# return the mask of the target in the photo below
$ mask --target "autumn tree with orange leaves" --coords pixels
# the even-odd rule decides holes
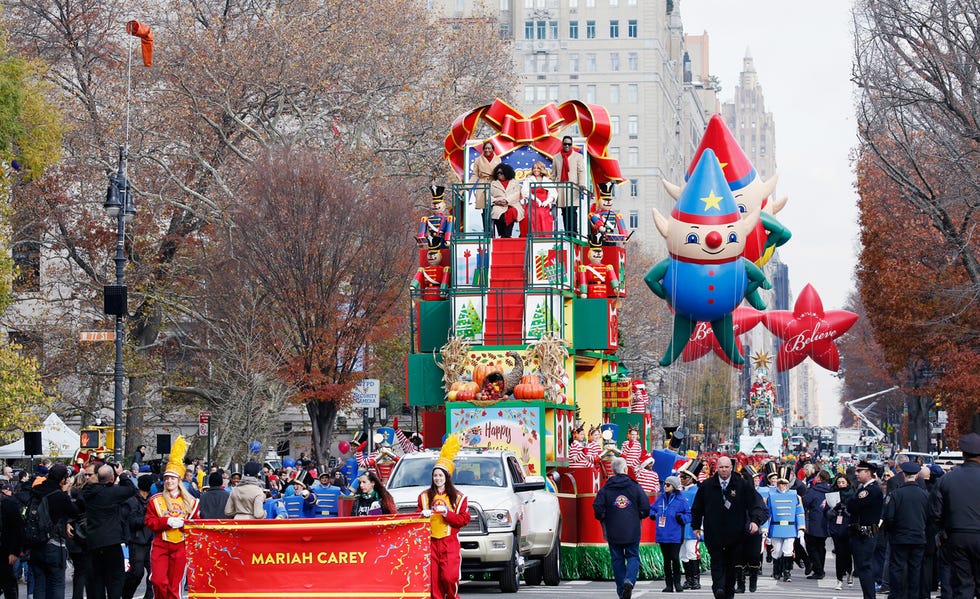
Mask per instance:
[[[976,393],[980,379],[980,240],[976,234],[980,193],[980,122],[980,75],[975,17],[980,9],[978,0],[861,0],[855,4],[855,53],[854,82],[862,89],[857,111],[861,143],[857,165],[862,247],[858,272],[860,295],[890,374],[899,380],[907,396],[908,440],[918,451],[929,449],[929,411],[937,407],[949,411],[948,442],[969,430],[980,408]]]

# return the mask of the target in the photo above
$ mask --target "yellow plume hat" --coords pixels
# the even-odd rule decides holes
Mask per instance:
[[[458,435],[455,434],[447,436],[439,455],[432,469],[441,468],[451,477],[454,470],[454,465],[453,460],[461,448],[462,444]]]
[[[174,475],[183,480],[186,471],[186,467],[184,463],[184,459],[188,449],[188,444],[183,436],[178,436],[172,443],[171,451],[164,475]]]

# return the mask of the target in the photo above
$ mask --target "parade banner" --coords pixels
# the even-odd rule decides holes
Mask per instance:
[[[369,517],[289,520],[218,520],[200,521],[187,524],[188,598],[233,598],[237,599],[294,597],[311,598],[426,598],[430,596],[430,521],[411,514]]]

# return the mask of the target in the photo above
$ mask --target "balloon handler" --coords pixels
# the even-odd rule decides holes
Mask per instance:
[[[418,498],[418,508],[422,516],[430,518],[431,540],[431,560],[430,565],[431,595],[432,599],[457,599],[461,569],[461,549],[458,533],[459,529],[467,525],[470,521],[467,497],[453,486],[452,477],[454,470],[453,459],[461,447],[461,441],[457,435],[449,435],[446,440],[432,470],[431,487],[420,494]]]
[[[765,306],[756,292],[761,287],[768,290],[771,286],[760,268],[742,256],[746,237],[759,220],[761,207],[757,207],[742,218],[714,153],[706,148],[668,219],[654,209],[655,224],[667,242],[669,257],[652,268],[645,277],[645,282],[654,294],[668,301],[675,314],[671,341],[659,364],[666,367],[680,357],[698,322],[709,322],[721,348],[733,364],[740,365],[745,362],[737,346],[733,325],[732,312],[745,297],[757,309],[764,310]]]
[[[155,599],[180,599],[182,582],[187,563],[183,528],[186,521],[198,516],[198,502],[181,483],[187,470],[183,462],[188,446],[182,435],[174,441],[164,475],[164,490],[148,499],[144,523],[155,533],[150,556],[151,568],[150,581]]]

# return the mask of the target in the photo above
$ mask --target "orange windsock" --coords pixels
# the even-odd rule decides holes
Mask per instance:
[[[126,28],[128,33],[141,39],[141,45],[143,61],[144,65],[148,67],[152,65],[152,57],[154,36],[149,26],[136,20],[133,20],[127,23]]]

